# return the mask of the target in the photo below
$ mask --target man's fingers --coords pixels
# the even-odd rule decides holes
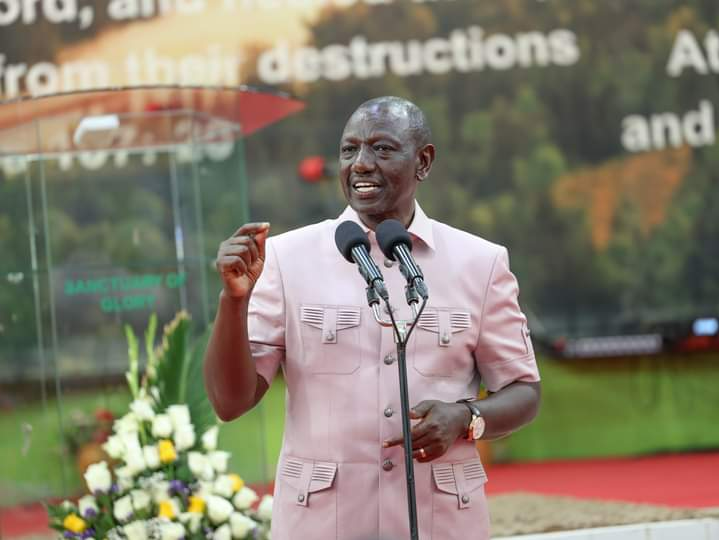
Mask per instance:
[[[415,447],[414,445],[412,455],[414,459],[420,462],[426,462],[431,461],[436,458],[444,454],[444,452],[440,446],[435,444],[428,444],[430,445]]]
[[[256,242],[252,236],[240,236],[238,237],[233,237],[227,240],[224,246],[228,253],[234,247],[239,247],[246,248],[250,256],[248,262],[251,263],[255,261],[259,256],[259,249]]]
[[[234,255],[225,255],[217,259],[217,266],[220,273],[225,273],[229,271],[234,271],[244,275],[247,271],[247,263],[242,259],[244,258]]]
[[[419,441],[426,437],[429,432],[431,428],[428,424],[424,422],[420,422],[412,428],[411,432],[412,438],[412,443],[415,447]],[[383,447],[389,447],[398,445],[403,444],[404,438],[402,436],[395,438],[386,440],[383,444]]]
[[[436,402],[433,400],[426,400],[419,403],[410,410],[410,417],[414,419],[419,419],[425,417],[434,406]]]
[[[270,227],[270,223],[266,222],[258,222],[256,223],[250,223],[242,225],[232,236],[226,243],[230,245],[241,244],[246,245],[249,247],[252,258],[250,262],[254,262],[257,258],[265,259],[265,242],[269,234]]]
[[[263,260],[265,260],[265,245],[268,235],[269,237],[270,226],[267,222],[267,227],[261,231],[257,233],[254,237],[255,242],[258,248],[259,253],[259,257]]]
[[[248,267],[252,265],[256,259],[252,255],[251,250],[249,246],[243,245],[232,245],[228,246],[225,246],[220,255],[220,257],[229,256],[240,257],[245,263]]]
[[[382,447],[387,448],[403,444],[404,439],[403,437],[399,437],[397,438],[389,439],[383,442],[383,443]]]
[[[267,222],[256,222],[254,223],[249,223],[245,224],[238,228],[236,232],[232,235],[233,237],[240,236],[253,236],[258,234],[264,231],[268,231],[271,225]]]
[[[429,433],[424,433],[417,436],[413,433],[412,444],[413,448],[418,448],[426,446],[437,442],[437,438]]]

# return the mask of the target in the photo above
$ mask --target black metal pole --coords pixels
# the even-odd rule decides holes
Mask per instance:
[[[406,333],[402,331],[397,333],[397,350],[400,392],[400,401],[402,420],[402,429],[404,441],[404,447],[407,493],[409,523],[410,531],[410,540],[419,540],[418,531],[413,456],[410,421],[409,414],[409,401],[406,362]]]

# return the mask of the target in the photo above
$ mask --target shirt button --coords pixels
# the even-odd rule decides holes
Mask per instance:
[[[467,495],[463,495],[461,498],[462,503],[466,504],[469,503],[470,499],[471,498]]]
[[[384,362],[386,365],[390,365],[393,364],[395,360],[395,357],[392,353],[388,354],[384,357]]]
[[[392,470],[394,466],[393,462],[389,459],[385,459],[382,465],[383,470],[386,471],[390,471]]]
[[[441,337],[441,343],[445,345],[449,344],[451,339],[449,333],[445,332]]]
[[[392,408],[391,407],[387,407],[384,411],[384,413],[385,417],[389,418],[393,416],[394,412]]]
[[[387,268],[392,268],[395,263],[391,260],[387,258],[385,258],[383,262],[384,266]]]
[[[300,494],[297,499],[300,503],[304,502],[305,498],[304,494]]]
[[[328,330],[325,336],[328,342],[332,342],[335,341],[336,337],[335,333],[334,332],[330,330],[329,332]]]

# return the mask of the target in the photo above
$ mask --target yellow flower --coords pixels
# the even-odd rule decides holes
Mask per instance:
[[[244,487],[245,483],[244,482],[240,476],[236,474],[230,474],[229,477],[232,481],[232,488],[234,492],[236,492],[240,490]]]
[[[175,517],[175,513],[173,505],[170,500],[166,500],[159,503],[158,517],[164,517],[169,519],[173,519]]]
[[[86,525],[85,521],[75,514],[71,513],[72,514],[67,515],[63,521],[63,527],[74,533],[81,533],[86,529]]]
[[[159,440],[158,447],[160,458],[161,463],[167,463],[175,461],[177,458],[177,454],[174,446],[172,441],[167,439]]]
[[[188,512],[202,514],[205,508],[205,501],[201,497],[195,496],[190,496],[189,501]]]

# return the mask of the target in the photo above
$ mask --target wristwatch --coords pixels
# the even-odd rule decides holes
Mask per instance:
[[[469,441],[475,441],[481,438],[486,428],[486,423],[477,404],[477,398],[466,398],[457,401],[457,403],[465,404],[469,409],[472,415],[470,423],[468,427],[466,438]]]

